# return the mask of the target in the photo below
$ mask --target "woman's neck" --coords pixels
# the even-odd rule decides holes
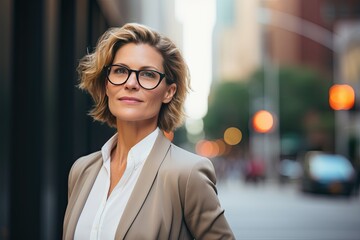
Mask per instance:
[[[118,135],[116,148],[114,150],[114,156],[116,156],[113,160],[117,161],[118,160],[122,161],[126,161],[128,153],[133,146],[135,145],[155,130],[157,126],[155,125],[148,125],[144,124],[140,126],[139,124],[118,122],[117,125],[117,129]]]

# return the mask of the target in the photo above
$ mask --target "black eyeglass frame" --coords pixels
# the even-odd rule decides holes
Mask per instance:
[[[136,76],[136,79],[139,85],[140,86],[144,89],[148,90],[152,90],[159,86],[160,82],[167,76],[163,73],[159,72],[155,70],[134,70],[122,65],[118,64],[112,64],[104,67],[104,69],[106,72],[106,77],[108,81],[112,84],[116,86],[119,86],[125,84],[128,80],[131,74],[134,72]],[[144,71],[149,71],[158,73],[160,77],[157,84],[152,88],[147,88],[141,85],[140,81],[139,80],[139,73]],[[111,67],[114,67],[112,66],[122,67],[128,70],[128,76],[124,82],[119,84],[115,83],[112,82],[109,77]]]

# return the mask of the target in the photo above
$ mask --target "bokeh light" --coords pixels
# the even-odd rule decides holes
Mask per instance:
[[[337,110],[347,110],[351,109],[354,105],[355,99],[355,94],[354,90],[350,85],[342,84],[335,84],[330,88],[329,93],[329,103],[332,109]]]
[[[196,145],[196,153],[202,156],[211,158],[212,157],[218,156],[219,152],[219,147],[215,142],[206,140],[200,140]]]
[[[186,121],[185,125],[187,132],[193,135],[197,135],[201,133],[203,130],[204,124],[202,119],[198,119],[188,118]]]
[[[229,148],[228,147],[225,142],[221,139],[216,140],[215,142],[217,145],[219,150],[218,154],[219,156],[223,155],[227,153]]]
[[[254,116],[253,117],[253,126],[255,131],[261,133],[266,133],[272,130],[274,125],[274,120],[273,115],[269,112],[265,110],[261,110],[257,112],[256,112]]]
[[[238,128],[234,127],[229,127],[231,128],[227,128],[224,133],[224,140],[227,144],[231,145],[235,145],[239,143],[241,143],[240,142],[242,138],[242,133]]]
[[[169,139],[171,141],[173,141],[174,137],[174,132],[170,131],[172,132],[165,132],[164,130],[164,133],[165,137]]]

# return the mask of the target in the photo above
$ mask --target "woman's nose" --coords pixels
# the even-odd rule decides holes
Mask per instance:
[[[136,72],[131,72],[128,79],[125,84],[125,87],[129,89],[138,89],[140,86],[137,80],[137,76]]]

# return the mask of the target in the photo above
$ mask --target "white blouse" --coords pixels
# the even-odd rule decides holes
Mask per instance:
[[[111,151],[117,142],[117,134],[110,138],[104,145],[101,150],[103,159],[103,163],[80,216],[76,228],[74,238],[76,240],[97,240],[114,239],[118,224],[123,213],[126,205],[136,183],[145,161],[147,158],[151,150],[160,131],[158,128],[130,149],[127,159],[127,165],[124,174],[107,199],[107,196],[110,185],[110,171]]]

